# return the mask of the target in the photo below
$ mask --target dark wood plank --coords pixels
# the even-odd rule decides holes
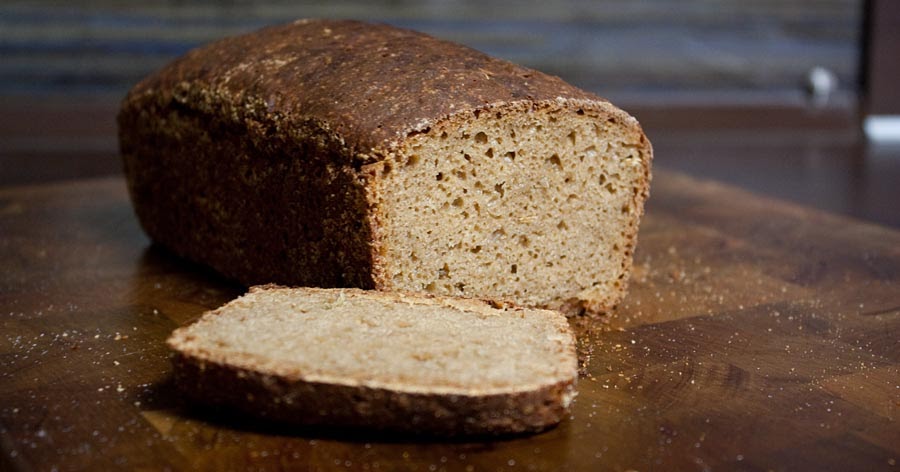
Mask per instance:
[[[674,173],[658,171],[636,258],[635,276],[628,298],[606,321],[575,319],[585,368],[572,416],[556,429],[536,436],[490,441],[424,442],[409,438],[290,429],[197,410],[182,403],[169,384],[170,367],[163,341],[170,331],[239,294],[243,289],[148,243],[132,215],[122,180],[113,178],[0,189],[0,407],[0,470],[162,470],[328,469],[373,470],[893,470],[900,459],[900,233]]]

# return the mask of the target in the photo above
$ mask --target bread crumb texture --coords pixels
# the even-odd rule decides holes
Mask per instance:
[[[403,261],[389,266],[391,288],[455,295],[506,298],[525,304],[561,308],[574,297],[602,309],[612,306],[624,292],[647,188],[647,143],[626,117],[605,115],[562,99],[540,104],[516,103],[456,116],[427,133],[411,137],[398,155],[396,164],[386,176],[382,206],[388,226],[384,244],[386,261]]]
[[[494,308],[484,301],[360,291],[353,289],[285,289],[255,290],[207,315],[198,322],[175,332],[169,341],[170,346],[189,355],[213,362],[225,363],[295,380],[366,386],[402,391],[450,393],[476,395],[533,390],[545,385],[573,380],[576,369],[573,338],[565,318],[553,311],[518,308]]]

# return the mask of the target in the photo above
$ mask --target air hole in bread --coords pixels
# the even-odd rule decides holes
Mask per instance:
[[[560,158],[558,154],[553,154],[548,160],[549,163],[561,170],[562,170],[562,163]]]

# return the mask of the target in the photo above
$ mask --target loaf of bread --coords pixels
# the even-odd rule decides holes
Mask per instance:
[[[207,265],[247,285],[264,283],[406,291],[511,300],[524,305],[574,311],[602,312],[624,296],[644,202],[648,195],[652,148],[635,119],[606,101],[555,78],[427,35],[387,26],[350,21],[303,20],[223,40],[192,51],[136,85],[125,98],[118,118],[125,171],[136,212],[148,236],[182,256]]]
[[[566,319],[555,311],[498,306],[480,300],[348,289],[284,288],[270,286],[254,288],[246,295],[204,315],[198,322],[175,331],[167,342],[175,352],[175,383],[187,396],[199,402],[281,422],[348,428],[361,428],[432,435],[501,434],[539,431],[560,422],[574,396],[577,368],[574,340]]]

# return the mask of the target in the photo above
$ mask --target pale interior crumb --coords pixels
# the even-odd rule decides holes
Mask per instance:
[[[561,315],[543,310],[503,310],[481,305],[479,310],[465,310],[438,303],[414,303],[370,298],[355,290],[324,290],[301,289],[304,295],[291,290],[270,290],[248,294],[174,335],[179,349],[209,360],[225,362],[258,371],[307,380],[347,384],[359,384],[410,391],[481,392],[527,390],[574,378],[575,364],[571,334],[560,325]]]
[[[639,132],[621,123],[562,108],[523,111],[485,111],[468,120],[447,125],[413,137],[386,176],[384,208],[390,226],[384,246],[386,261],[403,261],[387,268],[393,289],[456,295],[507,298],[532,306],[552,306],[586,290],[609,296],[617,293],[627,274],[633,243],[628,234],[636,228],[646,156]]]

